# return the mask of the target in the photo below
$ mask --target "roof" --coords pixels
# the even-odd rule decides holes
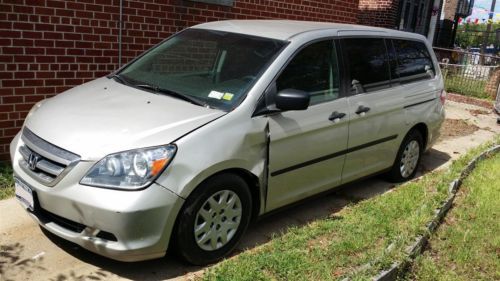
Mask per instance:
[[[215,30],[238,33],[256,36],[265,37],[282,40],[287,40],[296,35],[303,33],[327,29],[341,31],[365,31],[386,33],[392,35],[399,34],[407,37],[409,33],[394,30],[375,27],[349,24],[345,24],[325,22],[296,21],[288,20],[226,20],[204,23],[192,27],[195,28]]]

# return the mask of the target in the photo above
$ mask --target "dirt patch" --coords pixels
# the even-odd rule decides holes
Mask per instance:
[[[483,100],[466,96],[461,95],[452,93],[447,93],[446,99],[456,102],[465,103],[474,105],[489,109],[493,109],[493,102],[491,101]]]
[[[463,120],[459,119],[445,119],[445,120],[441,128],[441,133],[440,140],[442,140],[459,137],[469,135],[473,133],[478,130],[479,130],[479,127],[473,124],[470,124]]]
[[[472,115],[476,117],[479,115],[488,115],[489,113],[489,111],[482,110],[476,109],[470,109],[468,110],[471,114]]]

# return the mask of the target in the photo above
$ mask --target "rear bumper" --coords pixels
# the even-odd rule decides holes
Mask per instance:
[[[46,230],[64,239],[77,244],[86,249],[109,258],[122,261],[137,261],[162,257],[166,251],[177,214],[183,203],[183,199],[161,186],[154,183],[146,189],[138,191],[120,191],[79,185],[78,182],[93,164],[93,162],[79,162],[55,187],[48,187],[38,182],[25,173],[18,163],[19,157],[17,150],[19,140],[17,137],[11,145],[12,160],[15,177],[31,188],[34,192],[35,206],[34,211],[28,211],[29,215]]]

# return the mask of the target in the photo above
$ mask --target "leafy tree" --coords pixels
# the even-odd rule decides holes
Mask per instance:
[[[487,23],[477,24],[473,24],[469,23],[465,24],[459,25],[457,32],[456,41],[456,45],[462,48],[466,49],[475,47],[478,48],[483,44],[483,40],[487,27]],[[497,38],[497,32],[500,32],[500,24],[495,22],[492,26],[491,31],[488,35],[488,46],[493,45],[498,49],[499,45]]]

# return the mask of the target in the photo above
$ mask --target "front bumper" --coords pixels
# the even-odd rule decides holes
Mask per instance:
[[[143,190],[137,191],[121,191],[78,185],[79,181],[95,162],[81,161],[58,183],[53,187],[45,186],[26,174],[19,165],[19,157],[18,148],[21,141],[17,136],[11,144],[11,156],[15,177],[34,191],[35,205],[34,211],[28,211],[31,217],[48,231],[62,238],[77,244],[88,250],[115,260],[126,261],[137,261],[161,257],[165,254],[176,217],[184,200],[167,189],[155,183]]]

